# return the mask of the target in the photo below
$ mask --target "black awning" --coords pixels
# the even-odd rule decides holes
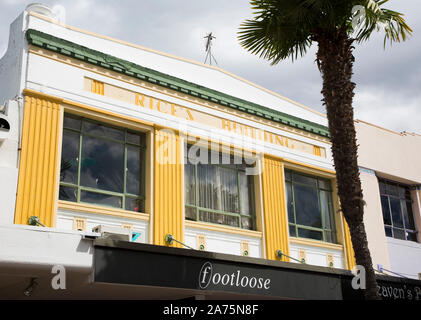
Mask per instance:
[[[351,283],[354,276],[350,271],[344,270],[238,256],[184,249],[136,243],[99,239],[94,242],[95,249],[94,256],[94,282],[100,283],[147,286],[170,288],[188,289],[200,294],[219,292],[259,296],[263,298],[340,300],[357,299],[363,299],[362,291],[353,289]],[[401,300],[412,300],[421,299],[421,281],[384,276],[378,276],[379,293],[384,299]]]

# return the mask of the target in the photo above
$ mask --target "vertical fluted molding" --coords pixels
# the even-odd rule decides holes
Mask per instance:
[[[179,135],[171,130],[162,129],[155,131],[155,151],[154,180],[155,188],[154,197],[153,234],[154,244],[159,245],[167,245],[165,242],[165,235],[170,234],[179,241],[183,241],[184,234],[183,225],[184,220],[183,209],[183,166],[181,156],[181,149]],[[174,241],[171,246],[180,247],[182,246]]]
[[[22,133],[22,145],[19,169],[19,175],[15,215],[15,224],[27,224],[29,216],[37,216],[44,225],[51,227],[55,226],[55,214],[56,188],[58,176],[58,166],[60,127],[60,107],[59,103],[45,99],[36,97],[26,96],[25,100],[23,126]]]
[[[349,227],[345,219],[343,219],[344,225],[344,242],[347,260],[348,265],[348,269],[351,270],[356,266],[356,262],[350,234]]]
[[[280,160],[265,157],[262,175],[263,197],[263,207],[264,209],[266,252],[267,259],[276,260],[280,260],[276,255],[276,250],[281,250],[284,254],[289,255],[288,224],[286,210],[284,173],[282,161]],[[290,261],[285,255],[281,260],[284,261]]]

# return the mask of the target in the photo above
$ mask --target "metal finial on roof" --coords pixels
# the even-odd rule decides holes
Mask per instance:
[[[212,40],[216,38],[212,34],[212,32],[211,32],[204,37],[206,40],[205,50],[207,54],[206,55],[204,63],[206,64],[206,62],[209,58],[209,64],[212,65],[212,58],[217,66],[218,64],[214,56],[213,55],[211,50],[212,46]]]

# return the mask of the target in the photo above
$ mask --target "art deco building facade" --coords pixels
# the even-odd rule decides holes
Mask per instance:
[[[28,285],[37,284],[32,294],[34,298],[120,298],[177,299],[199,296],[207,299],[257,297],[317,299],[359,298],[359,291],[350,289],[355,261],[348,228],[339,207],[326,116],[216,67],[201,64],[54,22],[48,9],[37,4],[25,10],[11,25],[8,51],[0,61],[0,102],[4,103],[0,136],[0,199],[2,206],[0,217],[0,298],[23,298],[22,292]],[[413,164],[421,138],[415,135],[400,135],[357,121],[360,145],[361,173],[367,205],[366,226],[374,264],[414,279],[421,272],[420,257],[420,167]],[[406,285],[415,299],[419,281],[379,276],[383,287],[394,287],[404,299],[402,287]],[[66,273],[66,289],[53,289],[54,266],[62,266]]]

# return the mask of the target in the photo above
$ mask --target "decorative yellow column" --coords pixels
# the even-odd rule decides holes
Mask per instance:
[[[154,175],[154,202],[153,225],[153,243],[156,245],[167,245],[165,238],[167,234],[171,234],[173,238],[179,241],[183,241],[184,232],[183,197],[183,162],[181,156],[182,149],[179,135],[171,130],[158,128],[155,132],[155,152]],[[179,243],[173,242],[170,246],[182,247]]]
[[[356,264],[354,251],[353,249],[349,227],[345,219],[346,218],[343,219],[344,225],[344,243],[346,254],[348,265],[348,270],[352,270]]]
[[[24,113],[22,137],[22,146],[20,160],[18,185],[15,215],[15,224],[27,224],[29,216],[37,216],[42,224],[52,228],[55,224],[55,209],[58,173],[59,171],[58,164],[61,116],[59,100],[56,100],[39,95],[26,93],[24,109]]]
[[[265,222],[266,254],[267,259],[275,260],[278,259],[275,252],[280,249],[283,254],[289,255],[288,225],[286,209],[284,173],[283,164],[280,160],[273,158],[265,157],[264,162],[262,175],[263,197],[264,218]],[[287,257],[282,257],[281,261],[289,261]]]

